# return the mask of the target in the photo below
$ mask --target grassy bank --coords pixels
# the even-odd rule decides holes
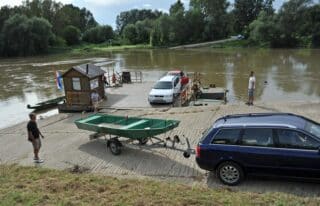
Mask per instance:
[[[118,51],[132,49],[149,49],[153,47],[149,45],[131,45],[111,46],[107,43],[95,44],[88,44],[84,43],[79,45],[70,47],[58,47],[50,48],[49,53],[49,55],[61,55],[66,56],[64,55],[71,56],[82,56],[104,54],[102,53],[113,51]]]
[[[61,171],[45,169],[33,167],[22,167],[14,165],[9,166],[5,165],[0,165],[0,205],[318,205],[320,198],[305,198],[279,193],[273,193],[263,194],[243,192],[235,192],[229,189],[209,189],[197,186],[192,187],[175,183],[145,180],[121,179],[90,174],[71,173],[70,171]]]
[[[250,44],[249,41],[244,39],[244,40],[228,41],[223,43],[219,43],[209,46],[212,48],[253,48],[257,47],[257,46]]]

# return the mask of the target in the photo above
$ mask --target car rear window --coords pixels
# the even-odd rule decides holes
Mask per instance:
[[[310,121],[307,121],[306,123],[305,130],[314,135],[318,137],[319,139],[320,137],[320,125]]]
[[[213,139],[212,144],[236,144],[238,139],[239,138],[241,129],[222,129],[215,135]]]

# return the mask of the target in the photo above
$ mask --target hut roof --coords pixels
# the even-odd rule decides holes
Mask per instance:
[[[106,72],[99,67],[93,64],[83,64],[81,65],[74,66],[71,68],[86,76],[89,78],[92,78],[103,75]],[[70,70],[63,74],[64,77]]]

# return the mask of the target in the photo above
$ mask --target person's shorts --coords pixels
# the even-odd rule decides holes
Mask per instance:
[[[98,100],[97,102],[93,102],[93,107],[96,109],[98,107],[99,103]]]
[[[254,89],[248,89],[248,95],[249,97],[253,97],[254,95]]]
[[[40,138],[36,138],[32,143],[34,149],[40,149],[41,147],[41,142]]]

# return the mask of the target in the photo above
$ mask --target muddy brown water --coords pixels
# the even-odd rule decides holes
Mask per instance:
[[[203,85],[213,84],[229,89],[228,100],[232,102],[245,102],[247,97],[248,77],[250,70],[255,71],[257,80],[256,101],[320,101],[320,50],[299,49],[291,50],[237,49],[202,49],[174,50],[160,49],[158,50],[131,50],[107,52],[103,54],[71,57],[55,56],[36,57],[28,58],[0,59],[0,106],[1,110],[0,121],[0,129],[27,120],[27,114],[31,111],[26,108],[27,104],[33,104],[63,95],[63,91],[59,91],[55,84],[55,71],[58,70],[63,72],[75,65],[89,62],[103,64],[111,59],[116,61],[114,67],[116,71],[127,70],[139,70],[144,72],[144,81],[155,81],[168,70],[179,68],[187,72],[197,71],[203,73]],[[54,110],[42,115],[50,115],[58,112]]]

